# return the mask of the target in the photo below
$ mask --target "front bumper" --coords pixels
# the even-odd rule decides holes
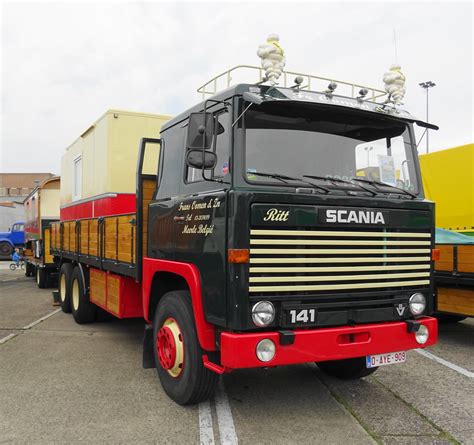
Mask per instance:
[[[390,352],[403,351],[433,345],[437,340],[437,319],[430,317],[422,317],[416,321],[426,326],[429,330],[429,340],[422,346],[417,343],[414,332],[409,332],[410,325],[405,321],[307,330],[297,330],[291,331],[294,336],[275,331],[244,334],[240,333],[222,332],[221,337],[221,365],[227,369],[262,367],[285,365],[346,359]],[[256,346],[262,339],[270,339],[276,344],[276,352],[274,358],[268,362],[261,362],[256,355]],[[287,345],[289,337],[293,342]]]

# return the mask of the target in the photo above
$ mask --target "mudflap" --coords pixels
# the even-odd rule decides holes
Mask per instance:
[[[153,326],[147,323],[145,326],[143,342],[143,368],[145,369],[156,368],[155,360],[154,356],[153,333]]]
[[[60,301],[59,292],[58,290],[54,290],[53,292],[52,290],[53,302],[53,306],[60,306]]]

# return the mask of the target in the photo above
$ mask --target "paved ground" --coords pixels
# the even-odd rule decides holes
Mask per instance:
[[[0,343],[0,405],[0,443],[127,443],[161,443],[280,444],[362,444],[375,443],[398,444],[444,444],[457,443],[474,444],[474,320],[441,327],[440,343],[428,351],[460,367],[462,371],[452,369],[414,351],[410,352],[406,364],[381,368],[373,376],[357,382],[344,382],[324,376],[314,365],[294,366],[268,370],[241,371],[225,376],[214,400],[199,406],[182,408],[170,401],[161,389],[155,370],[141,368],[141,347],[143,322],[139,320],[111,321],[82,326],[75,324],[71,316],[60,311],[34,326],[29,325],[56,310],[52,305],[51,290],[39,290],[32,278],[26,278],[22,271],[10,272],[5,261],[0,266]]]

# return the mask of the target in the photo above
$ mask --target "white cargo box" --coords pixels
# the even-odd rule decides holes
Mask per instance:
[[[61,220],[98,216],[112,213],[125,213],[131,211],[136,189],[136,167],[140,140],[144,137],[159,138],[160,130],[163,124],[172,117],[119,110],[108,110],[77,139],[68,148],[62,158],[61,171]],[[159,145],[156,150],[148,149],[143,172],[156,174],[159,151]],[[93,210],[95,200],[97,209]]]

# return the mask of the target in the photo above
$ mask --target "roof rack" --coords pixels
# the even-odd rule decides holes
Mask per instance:
[[[345,89],[343,93],[338,90],[338,94],[353,98],[357,98],[361,89],[367,89],[368,93],[365,98],[375,102],[380,98],[385,97],[387,93],[383,90],[354,83],[337,80],[332,78],[328,78],[301,73],[288,71],[283,71],[282,75],[280,79],[283,87],[289,87],[294,85],[294,79],[297,75],[303,77],[303,83],[300,89],[316,91],[326,91],[328,83],[334,82]],[[261,83],[265,81],[265,74],[263,68],[257,66],[245,65],[238,65],[214,77],[197,89],[197,92],[202,94],[203,100],[208,95],[214,95],[219,91],[232,85],[239,82],[234,81],[236,77],[242,77],[243,71],[252,71],[252,75],[256,75],[252,83]]]

